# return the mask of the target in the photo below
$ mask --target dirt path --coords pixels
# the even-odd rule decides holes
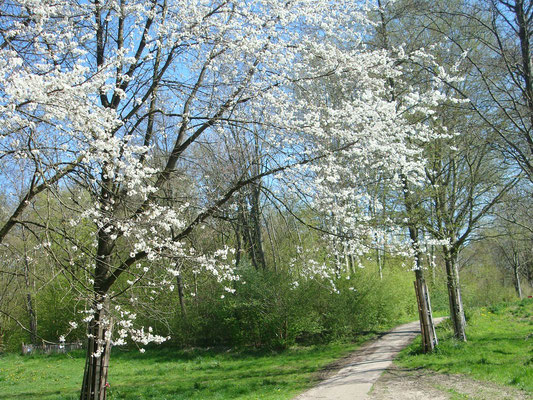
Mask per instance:
[[[322,372],[322,380],[318,385],[298,396],[293,400],[314,400],[318,399],[339,400],[454,400],[462,399],[483,400],[533,400],[533,397],[524,391],[488,382],[477,381],[466,376],[445,374],[423,369],[406,369],[392,365],[392,361],[400,350],[409,344],[420,332],[419,321],[397,327],[377,340],[366,344],[349,356],[341,360]],[[437,318],[436,323],[442,322],[443,318]]]
[[[384,371],[391,366],[393,360],[400,350],[409,344],[420,332],[420,326],[418,321],[399,326],[384,335],[379,339],[364,345],[345,360],[343,367],[334,375],[322,381],[318,385],[295,398],[295,400],[313,400],[317,399],[340,400],[351,400],[366,399],[369,391]],[[438,318],[435,322],[439,322],[444,318]]]
[[[494,383],[475,380],[463,375],[455,374],[445,374],[423,369],[409,369],[398,367],[393,365],[378,379],[365,399],[370,400],[455,400],[463,399],[474,400],[533,400],[532,396],[525,392],[515,388],[499,385]]]

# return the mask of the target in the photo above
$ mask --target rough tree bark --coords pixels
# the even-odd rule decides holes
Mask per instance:
[[[182,280],[181,273],[176,276],[176,277],[178,293],[180,306],[181,313],[183,318],[186,319],[187,315],[185,306],[184,301],[184,297]]]
[[[238,208],[238,225],[240,225],[237,234],[241,233],[245,251],[249,257],[253,265],[256,270],[266,270],[266,264],[263,247],[263,242],[261,228],[260,191],[260,184],[252,185],[249,189],[249,193],[241,195]],[[240,245],[240,237],[238,241]]]
[[[454,335],[456,339],[467,342],[465,330],[466,322],[462,301],[459,280],[459,274],[457,264],[457,250],[445,245],[443,248],[443,252],[446,269],[448,294],[449,298],[450,316],[454,329]]]
[[[515,288],[517,295],[521,300],[523,297],[521,286],[520,275],[520,259],[519,255],[517,251],[514,251],[513,254],[512,262],[513,280]]]

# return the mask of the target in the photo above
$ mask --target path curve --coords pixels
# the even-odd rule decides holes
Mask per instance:
[[[315,400],[319,399],[338,400],[361,400],[365,399],[372,386],[386,369],[390,367],[398,352],[407,346],[420,332],[420,325],[418,320],[404,325],[400,325],[377,340],[365,344],[351,355],[348,363],[333,376],[321,382],[316,386],[298,396],[293,400]],[[439,323],[445,318],[435,318],[435,324]]]

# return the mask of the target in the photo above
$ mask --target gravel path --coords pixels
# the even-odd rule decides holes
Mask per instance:
[[[326,379],[313,388],[296,397],[295,400],[313,400],[317,399],[340,400],[352,400],[367,399],[367,394],[383,372],[391,366],[393,360],[401,349],[407,346],[420,332],[420,325],[418,321],[399,326],[384,335],[378,340],[365,344],[348,358],[341,369],[334,375]],[[436,318],[435,323],[441,322],[444,318]]]
[[[492,382],[478,381],[467,376],[459,374],[446,374],[424,369],[411,369],[398,367],[393,365],[376,382],[367,396],[366,400],[455,400],[459,399],[478,400],[533,400],[533,395],[514,387],[504,386]]]

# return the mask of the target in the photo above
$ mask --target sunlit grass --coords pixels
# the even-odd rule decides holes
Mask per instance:
[[[402,366],[413,368],[423,367],[442,372],[467,374],[477,379],[491,381],[501,384],[517,387],[533,393],[533,299],[526,299],[521,302],[505,305],[500,305],[472,310],[469,316],[467,330],[468,342],[464,343],[455,341],[449,320],[442,324],[437,330],[439,341],[438,349],[432,354],[420,354],[420,338],[416,339],[411,346],[400,353],[397,363]]]
[[[289,399],[313,384],[315,372],[358,347],[358,343],[334,343],[329,345],[294,348],[280,352],[262,351],[199,350],[183,351],[170,348],[148,349],[144,355],[135,350],[127,351],[116,349],[111,357],[108,399]],[[0,357],[0,399],[77,399],[84,365],[84,356],[81,351],[67,355],[36,355],[32,356],[6,355]]]

